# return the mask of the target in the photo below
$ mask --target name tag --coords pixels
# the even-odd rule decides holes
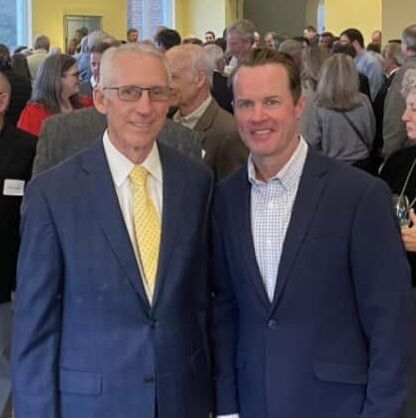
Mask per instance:
[[[3,191],[3,195],[6,196],[23,196],[24,192],[25,181],[23,180],[6,179],[4,180]]]

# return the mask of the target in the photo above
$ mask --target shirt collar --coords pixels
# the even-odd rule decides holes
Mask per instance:
[[[90,79],[90,83],[93,89],[97,86],[98,83],[97,82],[94,77],[95,76],[91,76]]]
[[[210,94],[208,97],[195,111],[188,115],[184,117],[181,116],[179,110],[174,114],[173,119],[174,121],[193,129],[210,104],[212,100],[212,96]]]
[[[300,136],[299,144],[289,160],[276,175],[271,178],[267,183],[277,181],[281,183],[285,190],[292,190],[296,188],[301,176],[306,159],[308,147],[304,138]],[[251,153],[248,159],[248,176],[249,182],[253,185],[267,184],[265,182],[256,178],[255,165]]]
[[[119,151],[112,143],[108,134],[108,130],[106,130],[103,136],[103,143],[105,152],[113,179],[116,186],[118,188],[125,182],[133,168],[135,167],[135,164]],[[154,180],[161,183],[162,181],[162,169],[158,147],[157,147],[156,140],[151,151],[144,161],[139,165],[146,169]]]
[[[397,67],[393,69],[387,76],[389,78],[395,73],[400,70],[400,67]]]

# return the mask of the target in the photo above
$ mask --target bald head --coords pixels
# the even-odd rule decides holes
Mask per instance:
[[[2,120],[6,112],[10,101],[11,93],[11,89],[10,84],[7,78],[4,74],[0,72],[0,116]]]
[[[206,100],[210,93],[210,87],[212,83],[213,67],[204,48],[198,45],[190,44],[186,44],[173,47],[165,53],[172,75],[172,83],[173,93],[171,105],[179,107],[182,115],[185,116],[200,106],[204,100]]]
[[[182,62],[184,67],[193,72],[203,71],[206,73],[208,80],[212,79],[213,68],[207,56],[205,49],[201,46],[193,44],[186,44],[182,45],[179,45],[172,48],[166,52],[166,57],[170,66],[172,62],[176,64]]]

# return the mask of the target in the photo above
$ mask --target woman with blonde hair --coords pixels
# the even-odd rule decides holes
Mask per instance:
[[[370,155],[375,135],[375,119],[371,104],[367,96],[359,92],[359,77],[352,58],[344,54],[335,54],[325,62],[320,70],[314,109],[306,139],[313,147],[325,154],[336,159],[371,172],[373,171]]]

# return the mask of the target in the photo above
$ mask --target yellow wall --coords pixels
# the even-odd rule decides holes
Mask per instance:
[[[405,27],[416,23],[416,19],[415,8],[416,4],[414,0],[383,0],[383,12],[382,21],[383,43],[386,43],[388,39],[400,39],[402,32]]]
[[[217,37],[221,36],[222,32],[226,25],[226,0],[176,0],[176,28],[184,38],[190,34],[191,34],[203,39],[204,33],[208,30],[214,31]]]
[[[363,34],[366,45],[371,39],[371,33],[376,29],[380,29],[382,25],[382,0],[362,0],[347,2],[344,0],[325,0],[326,18],[326,26],[327,30],[332,32],[338,36],[344,29],[351,28],[358,28]],[[402,8],[402,0],[395,0],[396,6]],[[405,0],[410,2],[412,0]]]
[[[119,39],[124,39],[126,35],[127,23],[127,0],[38,0],[33,2],[33,35],[44,33],[50,37],[52,46],[64,47],[64,15],[85,15],[102,16],[104,30]]]

